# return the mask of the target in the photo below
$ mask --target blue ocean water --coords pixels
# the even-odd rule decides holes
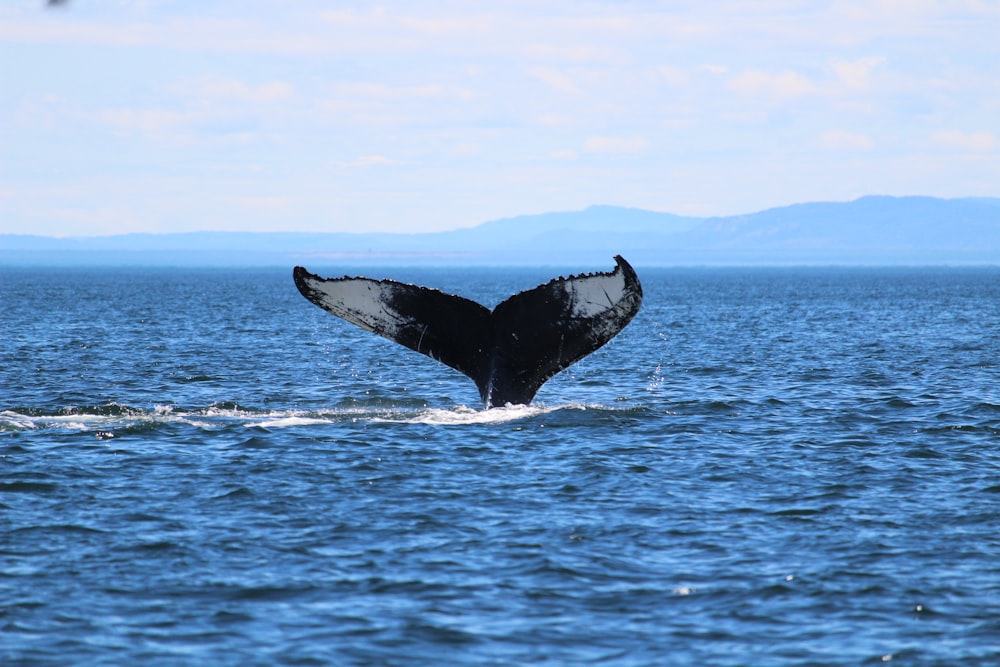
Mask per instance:
[[[473,382],[439,364],[336,319],[300,297],[287,270],[0,269],[0,663],[7,665],[132,664],[304,665],[525,664],[690,665],[997,665],[1000,655],[1000,269],[643,269],[645,303],[633,323],[610,344],[544,385],[533,406],[481,411]],[[489,305],[554,276],[552,269],[394,269],[364,271],[454,291]]]

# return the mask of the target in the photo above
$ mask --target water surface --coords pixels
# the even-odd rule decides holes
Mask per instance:
[[[644,308],[619,338],[543,386],[532,406],[482,412],[473,382],[435,362],[336,319],[300,298],[285,270],[0,269],[0,661],[5,664],[290,665],[526,664],[693,665],[1000,664],[1000,296],[1000,269],[641,269]],[[551,277],[552,270],[440,270],[396,268],[378,273],[467,295],[489,305]]]

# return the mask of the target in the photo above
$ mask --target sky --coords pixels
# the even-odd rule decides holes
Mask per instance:
[[[1000,196],[1000,0],[757,0],[600,2],[532,0],[488,3],[415,0],[387,3],[256,0],[70,0],[53,9],[41,1],[0,2],[0,232],[63,236],[200,231],[429,232],[466,227],[499,218],[609,204],[696,216],[731,215],[807,201],[846,201],[865,195]]]

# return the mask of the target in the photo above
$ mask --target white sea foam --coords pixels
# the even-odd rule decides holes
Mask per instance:
[[[243,424],[247,427],[278,428],[282,428],[312,425],[327,425],[335,422],[336,420],[305,416],[301,415],[293,415],[281,416],[275,415],[274,417],[263,421],[256,421]]]
[[[451,408],[418,408],[369,407],[339,408],[321,411],[285,410],[262,412],[246,409],[213,406],[192,411],[185,411],[169,405],[157,405],[149,410],[134,410],[125,415],[81,414],[30,416],[11,411],[0,412],[0,431],[47,429],[74,431],[98,430],[111,432],[141,424],[182,424],[203,429],[215,429],[233,425],[274,429],[333,425],[346,422],[355,422],[442,425],[500,424],[532,418],[562,410],[588,410],[588,405],[575,404],[550,405],[519,405],[482,410],[461,405]]]
[[[372,417],[371,422],[382,422],[437,425],[495,424],[521,420],[568,408],[575,409],[586,409],[585,406],[574,404],[557,406],[525,405],[510,406],[481,410],[460,406],[450,409],[428,409],[396,416],[384,416]]]
[[[36,428],[35,420],[28,416],[11,411],[2,411],[0,414],[0,431],[6,431],[29,430]]]

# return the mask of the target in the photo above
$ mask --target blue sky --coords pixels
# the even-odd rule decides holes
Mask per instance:
[[[422,2],[381,3],[255,0],[171,1],[73,0],[63,9],[46,10],[40,0],[0,4],[0,233],[74,235],[205,230],[422,232],[464,227],[500,217],[611,204],[693,215],[728,215],[805,201],[851,199],[865,195],[1000,196],[1000,2],[993,0],[740,1],[614,2]]]

